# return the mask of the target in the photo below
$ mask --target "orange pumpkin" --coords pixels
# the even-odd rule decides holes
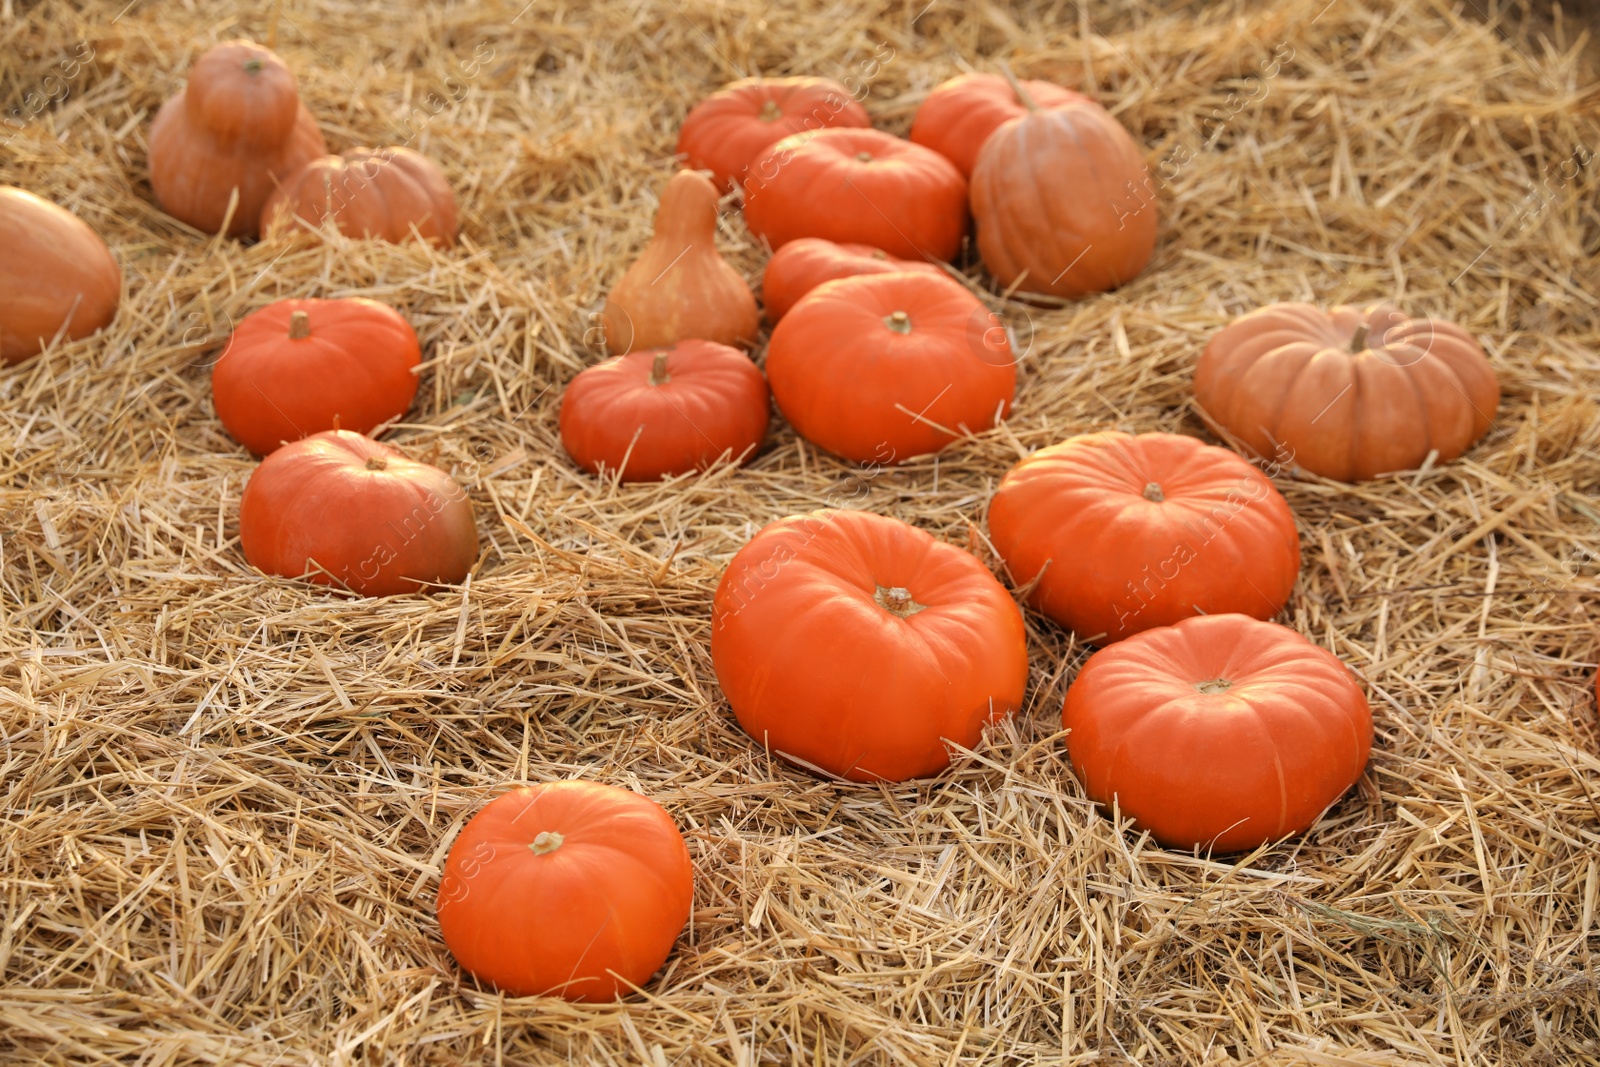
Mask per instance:
[[[1014,360],[1004,325],[963,287],[949,279],[922,274],[900,273],[850,277],[826,283],[799,300],[773,331],[765,367],[778,408],[801,435],[826,450],[859,463],[894,463],[941,449],[965,434],[988,430],[1009,411],[1017,377]]]
[[[1454,460],[1490,428],[1501,395],[1496,376],[1480,346],[1465,329],[1445,321],[1408,317],[1389,303],[1321,309],[1307,303],[1271,305],[1240,317],[1211,338],[1195,371],[1195,397],[1209,417],[1261,456],[1280,457],[1321,476],[1351,482],[1418,467],[1436,450],[1440,462]]]
[[[300,101],[295,76],[273,51],[240,39],[215,46],[196,61],[186,87],[161,107],[148,134],[151,189],[164,212],[206,233],[220,232],[226,219],[229,236],[255,236],[264,202],[277,184],[327,150],[314,119]],[[237,203],[229,216],[230,201],[237,193]]]
[[[1189,618],[1172,626],[1149,630],[1092,655],[1068,690],[1063,710],[1067,752],[1089,798],[1117,809],[1165,846],[1222,853],[1246,850],[1305,830],[1360,777],[1370,752],[1374,729],[1369,704],[1348,669],[1333,655],[1286,627],[1236,614]]]
[[[469,821],[453,843],[446,861],[436,906],[441,933],[451,953],[465,970],[512,996],[553,995],[576,1001],[611,1001],[644,984],[665,961],[690,915],[693,889],[691,860],[685,842],[669,814],[653,800],[614,786],[578,781],[560,781],[515,789],[492,800]]]
[[[364,595],[381,596],[420,591],[426,585],[460,583],[477,559],[478,543],[470,498],[445,471],[409,459],[392,447],[347,430],[323,431],[279,448],[266,457],[247,482],[239,510],[240,541],[247,561],[265,573],[345,586]]]
[[[970,748],[979,742],[983,727],[1020,707],[1028,674],[1024,629],[1018,608],[992,574],[973,556],[895,519],[857,511],[823,511],[773,522],[736,554],[718,587],[713,608],[711,651],[716,677],[742,727],[761,745],[786,760],[854,781],[897,781],[935,774],[949,765],[948,741]]]
[[[760,370],[737,349],[707,341],[687,340],[669,347],[632,352],[584,369],[569,384],[562,398],[559,421],[562,444],[580,467],[597,474],[620,471],[622,481],[655,481],[664,476],[705,469],[722,457],[744,463],[764,438],[770,411],[768,387]]]
[[[990,538],[1019,589],[1031,587],[1029,603],[1086,641],[1104,645],[1157,626],[1165,626],[1197,614],[1242,613],[1266,620],[1284,608],[1298,575],[1300,551],[1293,515],[1281,494],[1261,472],[1232,452],[1180,434],[1103,432],[1079,436],[1038,451],[1014,466],[1004,477],[989,506]]]
[[[724,193],[740,183],[749,164],[768,147],[790,135],[830,127],[870,128],[871,122],[865,110],[838,82],[814,76],[769,79],[752,78],[731,83],[700,102],[689,113],[682,124],[677,150],[689,169],[710,171]]]
[[[958,254],[967,226],[967,185],[956,166],[934,151],[876,130],[830,129],[795,135],[772,146],[752,164],[745,182],[745,219],[750,230],[776,250],[795,238],[820,237],[837,242],[867,244],[900,258],[950,261]]]
[[[406,413],[417,391],[421,351],[415,332],[395,310],[372,300],[352,298],[332,300],[283,300],[265,306],[241,320],[211,374],[216,413],[231,436],[259,456],[269,453],[281,445],[320,431],[340,428],[363,434]]]
[[[777,323],[799,299],[824,282],[858,275],[909,272],[945,277],[943,269],[929,262],[898,259],[877,248],[859,244],[841,244],[818,238],[801,238],[787,243],[771,257],[764,272],[762,297],[768,321]]]
[[[116,315],[121,293],[121,271],[104,241],[88,225],[68,211],[19,188],[0,185],[0,266],[0,361],[13,365],[38,354],[59,333],[67,340],[78,340],[108,326]]]
[[[969,73],[951,79],[934,88],[917,110],[909,136],[909,140],[939,152],[970,178],[979,152],[991,134],[1007,121],[1024,116],[1027,110],[1013,85],[1002,75]],[[1046,81],[1028,80],[1020,84],[1039,108],[1047,109],[1071,103],[1091,102],[1088,97]]]
[[[286,178],[261,209],[261,230],[264,234],[305,225],[316,229],[330,221],[340,233],[354,237],[372,237],[399,244],[410,240],[413,232],[438,248],[454,244],[459,226],[455,196],[440,167],[427,157],[401,146],[358,150],[316,159]]]
[[[1101,106],[1087,99],[1036,110],[1002,125],[985,141],[971,175],[971,205],[982,262],[1004,288],[1068,298],[1113,289],[1134,279],[1147,265],[1155,246],[1158,210],[1152,183],[1139,146],[1115,118]]]

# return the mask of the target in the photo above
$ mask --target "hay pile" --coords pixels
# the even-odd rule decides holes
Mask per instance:
[[[1575,26],[1558,22],[1549,39],[1508,39],[1442,1],[1289,0],[1105,13],[1070,4],[489,0],[440,6],[290,2],[243,5],[0,0],[0,105],[25,111],[0,133],[0,177],[69,206],[107,237],[124,265],[129,293],[112,331],[0,375],[0,1060],[16,1063],[1051,1063],[1592,1064],[1600,1060],[1600,745],[1593,690],[1600,583],[1600,327],[1594,168],[1567,162],[1600,146]],[[1279,477],[1300,521],[1306,564],[1286,621],[1348,661],[1370,687],[1379,738],[1363,781],[1305,839],[1222,860],[1166,852],[1092,811],[1067,768],[1058,709],[1086,650],[1030,614],[1034,674],[1027,709],[942,779],[891,787],[835,785],[773,763],[747,741],[720,700],[707,653],[710,594],[728,557],[768,520],[842,500],[905,519],[985,556],[984,506],[1000,475],[1023,451],[1098,427],[1207,433],[1188,400],[1191,365],[1208,335],[1234,314],[1270,300],[1360,301],[1387,296],[1480,334],[1507,391],[1495,429],[1459,463],[1357,487]],[[997,303],[1027,348],[1015,416],[974,444],[867,479],[780,429],[752,467],[636,488],[596,483],[564,460],[554,430],[560,387],[593,356],[580,343],[607,289],[641,248],[683,113],[702,94],[743,73],[854,75],[888,44],[867,103],[878,125],[902,134],[926,89],[969,65],[1052,79],[1101,96],[1163,165],[1161,244],[1150,270],[1123,291],[1054,309]],[[207,368],[232,321],[278,297],[351,295],[390,301],[416,325],[429,360],[416,409],[389,440],[458,474],[476,501],[485,555],[466,588],[429,597],[359,600],[250,572],[237,548],[236,505],[252,466],[210,411]],[[646,791],[674,813],[696,860],[696,912],[672,960],[645,997],[605,1008],[503,999],[464,983],[438,938],[431,907],[446,846],[466,818],[509,783],[579,776]],[[149,120],[204,46],[239,34],[273,45],[291,64],[332,148],[405,142],[442,162],[464,203],[464,246],[448,253],[346,241],[289,250],[196,237],[152,207],[144,157]],[[28,117],[24,97],[85,49],[69,95]],[[720,245],[753,282],[765,259],[730,211]]]

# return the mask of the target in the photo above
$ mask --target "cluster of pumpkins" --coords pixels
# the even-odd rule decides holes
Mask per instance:
[[[1304,830],[1359,777],[1370,750],[1373,718],[1361,688],[1338,658],[1270,619],[1286,605],[1301,566],[1295,518],[1266,472],[1237,453],[1180,434],[1080,434],[1022,459],[1002,479],[989,505],[987,538],[1018,591],[1015,597],[976,556],[898,520],[834,508],[772,522],[734,556],[713,598],[711,656],[718,681],[742,727],[771,754],[816,773],[859,782],[899,781],[938,773],[989,724],[1021,708],[1030,665],[1018,595],[1097,650],[1069,688],[1063,712],[1068,753],[1087,793],[1170,846],[1236,852]],[[876,129],[841,85],[815,78],[744,80],[699,103],[685,119],[678,151],[688,165],[664,186],[651,243],[609,294],[602,319],[613,356],[577,374],[561,399],[560,438],[576,464],[604,477],[648,482],[752,457],[767,434],[773,407],[814,445],[872,471],[952,446],[999,423],[1013,403],[1017,360],[1006,328],[950,267],[974,222],[981,262],[1003,290],[1068,298],[1125,284],[1148,264],[1157,234],[1154,196],[1138,144],[1103,107],[1076,92],[1007,75],[959,76],[928,95],[906,141]],[[470,500],[452,477],[369,437],[410,407],[422,356],[415,333],[394,310],[367,300],[284,300],[244,318],[212,372],[216,412],[231,436],[263,458],[240,503],[241,548],[259,569],[382,596],[465,579],[479,551]],[[642,985],[667,957],[691,910],[693,868],[681,833],[654,800],[600,783],[560,782],[511,790],[478,812],[451,846],[436,904],[443,937],[461,966],[506,992],[607,1000]],[[1378,304],[1363,308],[1280,304],[1248,313],[1214,334],[1196,366],[1195,399],[1214,424],[1264,464],[1350,481],[1455,458],[1488,429],[1500,391],[1484,353],[1465,330]],[[331,158],[277,56],[238,41],[211,50],[150,131],[152,186],[164,209],[204,230],[242,234],[334,225],[348,234],[448,244],[455,236],[455,200],[434,165],[402,148]],[[67,248],[53,303],[21,304],[27,286],[0,270],[0,341],[8,363],[110,322],[120,282],[112,256],[82,222],[20,191],[0,192],[0,236]],[[737,188],[749,230],[773,249],[761,287],[771,331],[764,371],[751,359],[764,309],[715,247],[719,202]]]

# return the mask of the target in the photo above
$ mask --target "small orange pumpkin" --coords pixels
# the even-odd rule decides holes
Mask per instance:
[[[164,212],[204,232],[215,233],[221,230],[235,192],[239,198],[226,228],[229,236],[255,236],[263,205],[276,184],[327,150],[314,119],[300,101],[295,76],[274,52],[247,41],[237,40],[216,45],[196,61],[186,86],[160,108],[149,133],[149,163],[151,188]]]
[[[261,211],[261,230],[264,234],[292,228],[295,218],[315,229],[330,221],[340,233],[353,237],[372,237],[399,244],[410,240],[414,230],[425,241],[442,248],[454,244],[459,227],[455,196],[440,167],[427,157],[401,146],[358,150],[316,159],[286,178],[281,186],[268,197]]]
[[[1024,116],[1028,112],[1014,85],[1003,76],[983,73],[967,73],[948,80],[932,90],[917,110],[909,136],[911,141],[933,149],[946,157],[969,179],[981,149],[993,132],[1007,121]],[[1028,80],[1019,84],[1039,108],[1047,109],[1071,103],[1088,102],[1089,97],[1046,81]]]
[[[395,310],[373,300],[351,298],[332,300],[282,300],[268,305],[241,319],[211,374],[216,413],[231,436],[257,455],[266,455],[281,445],[323,430],[344,429],[363,434],[406,413],[417,391],[421,350],[414,330]]]
[[[820,238],[801,238],[786,243],[770,258],[763,275],[762,298],[768,320],[777,323],[799,299],[825,282],[858,275],[909,272],[945,277],[944,271],[932,262],[898,259],[880,249],[860,244],[840,244]]]
[[[750,163],[769,146],[793,134],[830,127],[871,127],[866,110],[836,81],[814,77],[750,78],[729,84],[694,106],[683,121],[677,150],[690,170],[710,170],[722,191],[729,191],[741,181]]]
[[[59,332],[68,340],[81,339],[109,325],[116,315],[121,293],[121,272],[106,243],[81,219],[56,205],[19,188],[0,185],[0,292],[0,361],[13,365],[38,354]]]
[[[614,1000],[643,985],[662,966],[690,916],[693,892],[692,865],[685,841],[670,816],[656,801],[624,789],[592,782],[560,781],[515,789],[492,800],[468,822],[450,848],[435,906],[445,945],[464,969],[512,996],[552,995],[583,1002]]]

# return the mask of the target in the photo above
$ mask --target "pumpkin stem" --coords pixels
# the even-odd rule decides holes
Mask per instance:
[[[1225,679],[1219,678],[1194,684],[1199,692],[1209,695],[1221,694],[1231,688],[1233,683]]]
[[[1006,62],[1002,60],[999,64],[1001,72],[1020,101],[1031,113],[1039,110],[1036,101],[1015,76]]]
[[[1364,350],[1367,346],[1367,338],[1369,329],[1368,324],[1364,323],[1359,324],[1352,338],[1349,350],[1353,353],[1358,353]]]
[[[911,331],[911,322],[907,313],[902,310],[897,310],[884,319],[885,324],[894,332],[908,335]]]
[[[263,69],[263,62],[258,58],[253,58],[246,61],[243,66],[244,71],[251,74],[258,73]]]
[[[870,258],[881,260],[886,260],[889,258],[886,252],[880,249],[874,248],[869,254]]]
[[[564,842],[564,836],[554,831],[541,831],[528,846],[536,855],[546,855],[560,848]]]
[[[861,162],[871,162],[873,158],[870,152],[865,151],[861,151],[856,154],[856,159]]]
[[[381,456],[369,456],[365,462],[366,469],[373,471],[378,471],[385,470],[387,466],[387,462],[385,458]]]
[[[782,117],[782,110],[775,100],[769,99],[764,102],[759,117],[761,121],[770,123],[775,121]]]
[[[304,311],[294,311],[291,315],[288,335],[290,339],[302,339],[310,335],[309,315]]]
[[[874,600],[883,609],[900,618],[906,618],[926,609],[926,605],[921,605],[914,600],[908,589],[901,587],[887,588],[880,586],[876,589]]]
[[[659,351],[654,355],[649,380],[650,386],[660,386],[670,381],[667,369],[669,355],[667,351]]]
[[[1160,485],[1154,482],[1150,482],[1145,487],[1142,495],[1148,500],[1152,502],[1163,502],[1165,498],[1164,493]]]

